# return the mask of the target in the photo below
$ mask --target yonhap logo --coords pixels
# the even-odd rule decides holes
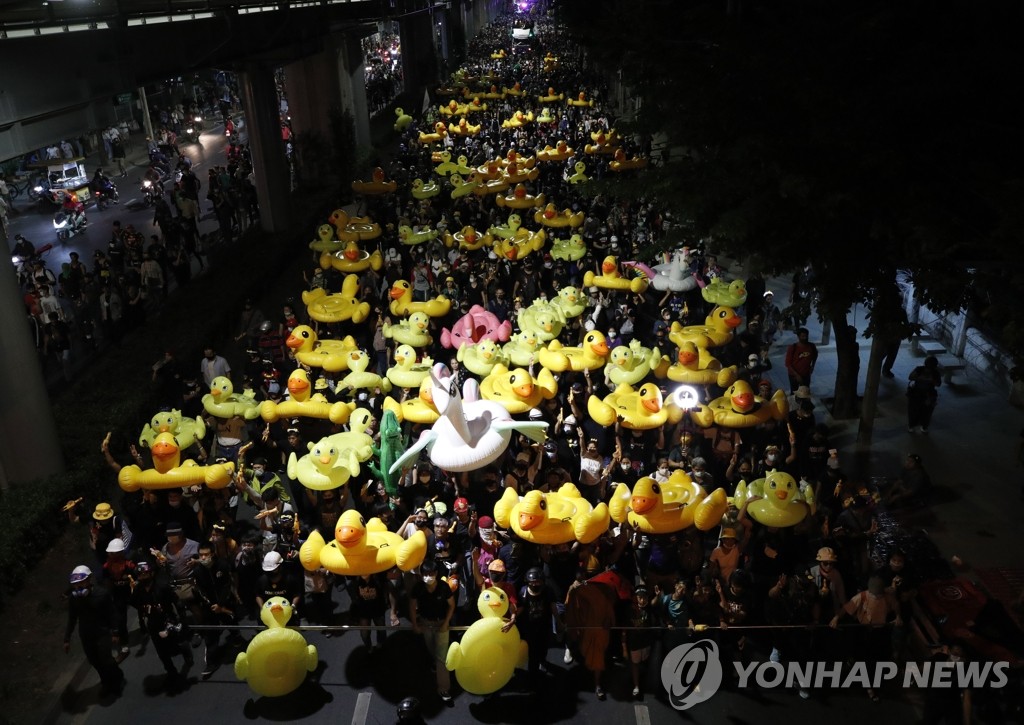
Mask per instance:
[[[724,676],[717,645],[713,640],[704,639],[691,644],[680,645],[669,652],[662,664],[661,677],[663,685],[668,693],[670,702],[675,709],[684,710],[709,699],[715,694],[721,685]]]

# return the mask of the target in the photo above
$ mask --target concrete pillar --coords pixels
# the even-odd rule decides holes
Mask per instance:
[[[285,88],[289,105],[289,113],[294,134],[299,137],[308,134],[320,137],[326,142],[330,142],[330,118],[332,109],[340,109],[342,105],[339,72],[339,64],[336,60],[337,48],[332,47],[284,66]]]
[[[260,209],[261,228],[267,232],[283,231],[289,226],[289,210],[290,176],[282,139],[279,112],[279,106],[272,67],[250,62],[239,76],[242,103],[245,113],[245,125],[248,135],[248,142],[255,170],[255,183]]]
[[[369,153],[371,146],[369,115],[365,84],[365,59],[361,44],[361,35],[345,35],[338,46],[338,72],[341,108],[348,110],[353,118],[357,148],[361,154]],[[404,37],[402,43],[403,65],[405,56]]]
[[[16,283],[16,275],[9,268],[0,275],[0,328],[4,329],[3,344],[0,348],[0,376],[11,383],[12,387],[6,395],[0,396],[0,489],[6,489],[13,485],[29,483],[40,478],[64,473],[64,463],[62,451],[50,405],[50,401],[25,312],[25,308]]]
[[[417,109],[426,89],[435,85],[437,79],[436,58],[434,48],[430,13],[420,13],[403,17],[399,21],[403,68],[405,80],[405,91],[417,102]]]

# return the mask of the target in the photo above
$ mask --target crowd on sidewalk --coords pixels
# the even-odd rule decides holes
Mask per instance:
[[[71,601],[109,588],[113,595],[104,600],[121,647],[127,640],[127,611],[135,607],[173,682],[181,684],[177,656],[191,663],[187,623],[227,624],[250,619],[269,596],[286,596],[296,608],[292,623],[339,624],[334,598],[349,602],[349,622],[381,625],[376,640],[364,631],[363,642],[371,651],[404,616],[424,635],[423,667],[434,665],[440,698],[453,697],[444,662],[450,625],[474,620],[476,596],[485,585],[503,588],[513,603],[510,615],[530,647],[529,686],[543,690],[549,648],[567,665],[579,659],[592,674],[596,696],[604,700],[608,662],[629,670],[635,697],[641,697],[647,669],[659,669],[658,656],[707,625],[728,660],[882,660],[906,656],[905,616],[919,582],[914,561],[900,550],[875,551],[878,511],[884,503],[922,506],[930,483],[922,459],[910,456],[894,490],[881,492],[847,477],[810,392],[817,352],[801,325],[809,313],[794,303],[783,315],[762,278],[747,279],[742,328],[714,354],[766,405],[776,388],[769,370],[786,369],[792,410],[750,426],[698,425],[689,418],[649,430],[599,424],[588,414],[587,397],[603,398],[614,389],[600,370],[560,374],[557,394],[522,417],[548,423],[546,443],[514,435],[506,453],[491,465],[456,475],[422,459],[404,470],[395,496],[365,467],[342,488],[314,492],[289,475],[288,458],[341,428],[319,419],[225,420],[206,414],[200,398],[215,377],[226,377],[259,400],[283,401],[296,362],[292,334],[308,321],[302,306],[285,300],[279,314],[266,315],[248,301],[235,332],[248,360],[236,371],[211,345],[201,362],[169,360],[155,371],[168,408],[207,421],[208,435],[183,456],[238,463],[234,487],[137,492],[88,512],[96,560],[71,575]],[[408,191],[412,180],[434,177],[433,151],[446,150],[475,167],[513,152],[529,156],[560,141],[577,150],[616,127],[604,80],[572,62],[579,55],[559,28],[540,18],[542,44],[511,45],[508,17],[474,38],[462,77],[487,77],[496,88],[519,86],[525,94],[490,103],[472,119],[483,128],[478,136],[445,138],[440,148],[418,142],[438,118],[429,114],[406,130],[387,177],[398,182],[399,193],[365,199],[365,212],[388,231],[379,241],[386,265],[362,272],[358,293],[375,311],[366,324],[315,324],[321,339],[352,334],[384,373],[393,361],[393,347],[383,334],[394,284],[405,280],[421,302],[442,294],[452,302],[450,314],[431,321],[437,332],[480,304],[519,334],[520,312],[535,300],[553,300],[568,287],[584,289],[585,312],[567,323],[559,338],[567,347],[596,332],[610,349],[636,342],[682,360],[671,336],[672,325],[702,324],[711,309],[700,288],[728,277],[710,248],[688,249],[686,274],[699,281],[690,291],[634,292],[583,288],[584,274],[600,271],[605,258],[635,259],[677,223],[656,199],[585,196],[568,180],[582,159],[591,177],[607,176],[607,157],[578,154],[540,169],[526,189],[585,217],[578,231],[590,251],[575,262],[540,253],[517,259],[430,242],[415,246],[397,244],[396,228],[483,231],[505,222],[510,212],[486,196],[416,198]],[[616,484],[665,483],[678,471],[709,492],[720,487],[732,498],[740,486],[775,472],[786,472],[815,503],[795,526],[760,524],[747,509],[757,498],[733,502],[719,525],[706,532],[692,526],[664,534],[646,534],[626,524],[612,526],[592,544],[535,545],[496,524],[494,510],[504,491],[551,493],[572,482],[592,505],[609,501]],[[348,578],[299,566],[298,546],[315,530],[330,542],[342,513],[353,508],[407,538],[421,530],[429,540],[427,562],[418,570]],[[174,273],[167,231],[147,248],[140,236],[129,251],[96,255],[98,271],[76,278],[98,284],[102,323],[109,323],[112,296],[123,279],[128,300],[163,294],[145,283],[143,266]],[[611,570],[626,584],[612,609],[613,622],[637,628],[616,632],[596,653],[564,639],[566,610],[583,583]],[[375,416],[369,432],[378,436],[386,391],[342,386],[339,375],[307,368],[312,387],[329,401],[352,400]],[[473,376],[437,335],[423,354],[444,362],[460,383]],[[223,637],[204,632],[204,678],[224,659]],[[551,104],[553,120],[506,129],[501,122],[518,110],[538,116]],[[340,289],[342,274],[317,268],[308,275],[310,288]],[[596,100],[593,105],[539,102],[551,89]],[[106,656],[95,655],[111,692],[121,685]],[[626,157],[649,152],[647,139],[625,137]],[[709,401],[725,393],[713,383],[701,392]],[[651,378],[667,400],[669,381]],[[405,423],[412,441],[425,426]],[[836,630],[846,617],[861,627]],[[179,242],[174,258],[194,252]],[[130,452],[145,467],[142,451]]]

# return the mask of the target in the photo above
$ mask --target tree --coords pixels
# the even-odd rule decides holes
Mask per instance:
[[[652,170],[638,182],[690,222],[691,234],[769,273],[784,274],[811,263],[819,316],[835,329],[838,361],[833,412],[838,418],[856,415],[859,357],[847,320],[854,304],[866,307],[873,343],[861,422],[861,441],[869,441],[883,345],[894,336],[910,332],[899,316],[900,299],[892,293],[899,273],[909,275],[920,301],[939,311],[961,310],[973,299],[969,277],[980,268],[1000,270],[1007,255],[993,244],[997,230],[1008,236],[1022,227],[992,201],[995,190],[1007,199],[1007,181],[1020,174],[1017,160],[1003,162],[1007,133],[997,133],[986,119],[1005,113],[1008,97],[1020,87],[1019,8],[1006,0],[984,4],[869,1],[855,4],[788,1],[744,4],[742,15],[721,2],[608,1],[564,6],[564,18],[600,65],[620,67],[633,92],[643,99],[634,130],[662,138],[673,151],[670,161]],[[636,180],[620,184],[625,194]]]

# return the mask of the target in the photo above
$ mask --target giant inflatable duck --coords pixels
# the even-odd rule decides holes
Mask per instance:
[[[589,331],[584,337],[580,347],[563,347],[558,340],[551,340],[546,347],[541,349],[538,353],[538,360],[542,366],[556,373],[564,372],[568,370],[579,372],[586,370],[595,370],[603,366],[606,362],[609,351],[605,336],[598,330]]]
[[[283,418],[305,417],[328,420],[335,424],[343,424],[348,422],[351,412],[355,407],[354,403],[337,402],[332,404],[321,394],[311,394],[312,388],[307,372],[301,366],[291,373],[287,381],[289,399],[281,402],[266,400],[259,404],[259,412],[264,421],[271,423]]]
[[[739,509],[746,503],[746,513],[756,521],[766,526],[782,528],[793,526],[803,521],[806,516],[814,512],[814,499],[812,490],[808,485],[800,486],[789,473],[772,470],[762,479],[755,480],[748,485],[742,480],[737,486],[734,496],[734,505]]]
[[[658,385],[648,382],[635,391],[630,385],[624,383],[617,386],[613,392],[606,396],[603,400],[592,394],[588,399],[588,412],[594,421],[607,427],[619,422],[623,428],[638,430],[647,430],[660,427],[667,422],[677,423],[682,417],[682,411],[676,407],[666,405]]]
[[[328,372],[339,372],[347,369],[348,363],[348,354],[358,347],[352,336],[347,336],[341,340],[325,340],[319,339],[316,332],[310,327],[306,325],[300,325],[293,329],[286,341],[286,346],[294,352],[296,360],[303,365],[322,369]]]
[[[671,533],[694,526],[703,531],[707,531],[719,525],[728,508],[728,499],[723,489],[719,488],[709,495],[682,470],[677,470],[670,476],[668,481],[660,483],[646,476],[638,480],[631,491],[625,484],[620,483],[616,485],[609,504],[609,508],[612,519],[619,523],[628,522],[636,530],[646,534],[662,534]]]
[[[310,318],[318,322],[330,324],[349,320],[357,324],[363,322],[368,318],[371,308],[370,304],[359,299],[360,284],[358,275],[350,274],[345,277],[340,293],[330,294],[323,288],[302,291],[301,297]]]
[[[268,627],[256,635],[248,645],[245,652],[241,652],[236,656],[234,670],[237,678],[248,683],[250,689],[258,695],[269,697],[278,697],[293,692],[302,684],[308,673],[316,670],[319,663],[316,646],[307,644],[301,632],[286,627],[294,611],[288,598],[277,596],[266,600],[260,612],[260,619]]]
[[[210,383],[210,393],[203,396],[202,401],[204,409],[208,414],[220,418],[229,419],[237,416],[249,421],[259,417],[259,404],[255,399],[254,395],[244,394],[235,394],[230,378],[223,376],[218,376]]]
[[[171,489],[203,484],[214,489],[226,487],[231,480],[234,467],[233,462],[200,466],[190,459],[182,463],[180,459],[181,449],[172,434],[165,432],[157,435],[151,447],[153,468],[145,470],[134,464],[122,467],[118,474],[118,483],[125,492],[133,492],[140,489],[153,490]]]
[[[307,571],[314,571],[322,567],[338,575],[351,576],[368,575],[386,571],[396,566],[402,571],[410,571],[423,563],[427,548],[427,540],[423,531],[417,531],[408,539],[403,539],[399,534],[390,532],[380,518],[373,518],[366,522],[357,510],[349,510],[344,512],[337,522],[334,539],[327,544],[318,530],[314,530],[300,549],[299,560]]]
[[[461,687],[468,692],[479,695],[493,693],[505,686],[511,679],[516,667],[526,668],[528,655],[527,643],[523,641],[514,625],[509,631],[504,631],[505,622],[504,618],[509,608],[508,595],[499,587],[490,587],[483,590],[478,598],[477,607],[481,617],[471,625],[463,635],[461,641],[450,644],[445,663],[446,669],[453,671]]]
[[[601,265],[601,274],[596,274],[592,271],[588,271],[584,274],[583,287],[590,287],[594,286],[606,289],[628,291],[634,294],[641,294],[646,291],[649,281],[646,276],[636,276],[631,279],[622,275],[620,271],[617,258],[613,256],[606,256]]]
[[[594,507],[584,499],[575,485],[566,482],[557,492],[544,493],[533,489],[520,499],[514,488],[506,488],[502,497],[494,506],[494,521],[504,528],[510,528],[522,539],[536,544],[557,545],[572,542],[591,543],[607,531],[610,518],[608,508],[603,502]]]
[[[558,391],[558,385],[552,372],[543,367],[535,378],[527,369],[519,368],[510,371],[504,364],[497,364],[480,385],[481,396],[485,399],[499,403],[512,415],[522,414],[539,407],[542,401],[554,398]]]
[[[151,421],[144,426],[137,441],[141,447],[150,448],[160,433],[171,433],[181,450],[185,450],[204,438],[206,434],[206,427],[202,417],[196,418],[184,417],[178,409],[160,411],[152,417]]]
[[[408,280],[397,280],[392,286],[389,292],[391,300],[389,308],[393,315],[404,317],[416,312],[423,312],[431,317],[442,317],[448,314],[451,308],[451,302],[447,297],[440,295],[431,300],[421,301],[413,301],[412,286]]]
[[[726,344],[732,340],[736,328],[741,324],[742,320],[731,307],[718,306],[713,309],[706,319],[704,325],[692,325],[684,327],[677,322],[673,322],[669,334],[669,339],[675,344],[681,348],[686,341],[693,342],[698,348],[705,347],[718,347]]]
[[[701,427],[708,427],[713,424],[731,428],[744,428],[753,427],[773,418],[780,421],[786,419],[788,412],[788,401],[783,390],[777,390],[770,400],[765,400],[754,393],[749,383],[744,380],[737,380],[726,390],[724,395],[706,405],[702,404],[690,411],[690,418]]]

